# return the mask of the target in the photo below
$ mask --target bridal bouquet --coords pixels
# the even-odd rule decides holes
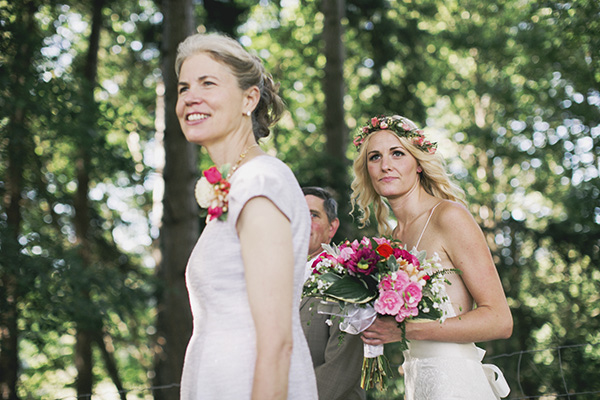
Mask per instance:
[[[329,301],[322,303],[319,312],[340,317],[340,329],[347,333],[358,334],[370,326],[378,314],[394,316],[403,334],[401,345],[402,349],[407,349],[407,340],[404,335],[404,322],[419,319],[439,320],[443,322],[447,315],[444,306],[449,301],[444,288],[445,279],[443,275],[449,271],[442,268],[439,257],[436,253],[431,259],[426,259],[426,252],[407,251],[400,242],[381,237],[368,238],[364,236],[361,241],[346,241],[338,245],[323,245],[324,251],[313,262],[311,275],[304,285],[303,294]],[[365,357],[361,382],[362,387],[368,389],[374,386],[382,388],[382,378],[384,374],[383,345],[373,346],[365,345]]]

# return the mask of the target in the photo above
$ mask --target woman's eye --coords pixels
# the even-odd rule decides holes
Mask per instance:
[[[393,156],[396,156],[397,157],[405,155],[405,153],[399,150],[397,150],[393,152]]]
[[[375,154],[371,155],[368,159],[368,161],[377,161],[380,157],[380,155],[378,154]]]
[[[186,87],[180,87],[178,93],[181,94],[185,92],[185,90],[186,92],[188,88]]]

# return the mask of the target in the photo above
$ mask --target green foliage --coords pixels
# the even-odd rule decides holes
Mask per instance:
[[[600,8],[595,0],[530,2],[347,0],[344,20],[346,121],[351,133],[373,114],[398,113],[413,119],[438,141],[449,167],[467,193],[470,209],[486,233],[515,319],[513,338],[485,344],[488,354],[504,370],[515,397],[565,393],[563,377],[570,392],[600,391],[593,372],[600,367],[598,285],[600,278],[600,182],[598,161],[600,129],[600,67],[596,49],[600,48]],[[127,388],[148,384],[152,356],[148,336],[152,334],[153,303],[148,299],[154,285],[146,268],[151,242],[158,237],[146,217],[152,210],[152,172],[161,165],[152,160],[155,130],[161,16],[151,1],[114,0],[105,8],[96,88],[85,92],[79,69],[85,62],[90,24],[87,2],[0,2],[0,198],[9,196],[7,160],[16,143],[22,151],[21,223],[18,236],[7,222],[7,203],[0,204],[0,269],[18,281],[22,359],[21,394],[25,397],[57,392],[56,381],[67,387],[74,376],[58,372],[71,369],[74,322],[104,327]],[[233,2],[206,1],[195,6],[205,29],[224,31],[242,21],[241,28],[232,33],[262,58],[279,83],[289,111],[275,128],[265,146],[291,166],[302,185],[335,186],[341,196],[349,194],[349,183],[335,179],[348,162],[327,157],[324,123],[322,16],[318,1],[285,2],[240,0]],[[78,184],[75,161],[84,148],[90,158],[89,228],[94,263],[82,266],[73,218],[73,198]],[[368,392],[372,399],[401,397],[404,389],[400,374],[393,374],[386,393]],[[349,218],[342,238],[374,234],[373,224],[361,232]],[[232,7],[231,22],[223,26],[214,17],[218,7]],[[395,370],[402,363],[401,351],[392,344],[385,351]],[[28,31],[22,21],[31,6],[35,7],[35,29]],[[120,248],[114,238],[126,236],[129,248]],[[0,286],[0,306],[6,306],[7,295]],[[27,45],[34,58],[22,60]],[[106,379],[106,374],[98,367],[96,377]],[[25,119],[15,118],[20,110],[26,110]],[[90,298],[81,295],[81,288],[89,289]],[[355,153],[350,146],[346,154],[350,160]]]

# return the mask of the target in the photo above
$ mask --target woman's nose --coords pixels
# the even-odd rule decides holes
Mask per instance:
[[[184,98],[186,105],[189,105],[199,103],[202,101],[199,91],[195,90],[193,89],[195,88],[190,87],[186,92]]]
[[[385,157],[382,157],[381,162],[381,169],[384,171],[390,170],[391,166],[390,168],[389,160]]]

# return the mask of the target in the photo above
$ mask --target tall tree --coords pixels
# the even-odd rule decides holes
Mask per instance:
[[[197,205],[194,199],[194,186],[197,175],[197,147],[186,140],[181,131],[175,111],[175,106],[177,99],[177,78],[174,67],[177,47],[180,42],[193,32],[195,26],[193,5],[191,0],[162,0],[162,11],[164,16],[162,44],[162,74],[165,90],[165,118],[164,147],[165,151],[163,217],[160,235],[161,259],[156,269],[156,274],[161,285],[157,293],[157,319],[155,377],[154,382],[155,386],[166,386],[180,382],[185,351],[192,329],[189,302],[184,278],[187,260],[196,241],[200,230]],[[179,398],[179,389],[175,388],[154,391],[154,397],[158,400],[175,400]]]
[[[345,87],[344,70],[345,54],[343,40],[344,36],[342,22],[345,10],[345,0],[323,0],[322,5],[322,10],[324,17],[323,31],[322,36],[324,44],[324,53],[327,61],[324,68],[323,87],[325,98],[325,112],[323,118],[324,133],[327,139],[325,148],[329,164],[327,168],[330,172],[328,185],[338,194],[339,212],[341,220],[340,235],[347,238],[352,230],[349,215],[350,209],[349,205],[348,176],[347,172],[349,163],[346,154],[348,143],[348,130],[346,126],[344,104]]]
[[[97,107],[95,103],[94,96],[98,66],[98,55],[104,3],[104,0],[94,0],[91,8],[92,22],[87,53],[83,66],[82,77],[81,96],[85,112],[78,115],[81,120],[79,126],[84,129],[77,135],[78,147],[78,154],[75,160],[75,167],[77,183],[77,188],[73,202],[75,213],[74,222],[79,256],[84,270],[91,267],[94,257],[89,229],[90,225],[90,217],[88,197],[89,192],[92,154],[90,154],[94,138],[97,134]],[[91,396],[93,388],[93,361],[92,346],[94,342],[94,336],[101,328],[101,323],[97,318],[86,316],[85,319],[76,321],[77,325],[75,352],[75,364],[78,373],[76,381],[76,388],[78,396],[84,398]],[[89,289],[85,284],[81,289],[81,297],[87,302],[91,301]]]
[[[31,100],[29,93],[31,86],[31,67],[35,52],[39,45],[35,19],[37,5],[34,0],[27,0],[2,11],[13,14],[15,19],[12,25],[12,34],[6,44],[2,46],[8,61],[0,66],[3,77],[2,94],[17,101],[3,104],[4,116],[9,122],[4,128],[8,134],[5,138],[7,143],[2,155],[7,160],[5,180],[6,190],[2,203],[7,221],[0,228],[0,242],[2,250],[2,257],[0,273],[0,398],[4,400],[18,400],[17,385],[19,377],[19,334],[20,302],[25,290],[20,281],[22,269],[21,262],[24,257],[21,253],[19,238],[23,233],[22,224],[23,220],[22,211],[23,200],[25,164],[33,146],[32,133],[27,122],[28,104]],[[9,19],[3,14],[3,20]]]

